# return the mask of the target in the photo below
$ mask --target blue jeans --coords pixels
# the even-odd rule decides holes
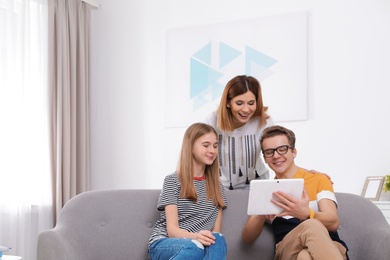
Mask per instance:
[[[213,233],[213,235],[216,239],[215,240],[215,244],[208,246],[203,246],[199,241],[185,238],[163,238],[153,242],[148,251],[150,259],[155,260],[183,260],[210,260],[226,260],[227,246],[225,239],[223,235],[219,233]]]

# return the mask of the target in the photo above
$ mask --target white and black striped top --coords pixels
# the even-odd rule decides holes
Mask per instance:
[[[152,234],[149,240],[148,246],[160,238],[168,238],[166,221],[165,206],[170,205],[177,205],[178,209],[178,222],[180,228],[190,232],[196,233],[202,230],[212,230],[218,215],[218,207],[214,205],[211,200],[207,200],[206,180],[194,180],[194,184],[197,192],[198,200],[196,203],[188,199],[179,198],[180,192],[180,183],[176,172],[165,177],[163,187],[161,191],[157,207],[158,210],[161,211],[159,220],[155,224]],[[227,206],[227,202],[223,187],[221,183],[221,191],[225,206]]]
[[[274,123],[271,117],[267,119],[266,125],[259,127],[260,117],[253,117],[244,125],[232,131],[223,131],[217,127],[217,113],[213,111],[206,119],[204,122],[214,127],[218,134],[218,148],[220,179],[225,188],[232,189],[249,189],[249,184],[251,180],[259,178],[260,179],[269,179],[269,173],[268,169],[265,165],[261,155],[260,142],[260,138],[264,129],[267,127],[274,125]]]

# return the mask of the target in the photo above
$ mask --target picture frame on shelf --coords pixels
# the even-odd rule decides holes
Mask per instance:
[[[374,201],[378,201],[380,197],[382,189],[384,184],[385,176],[368,176],[365,181],[362,192],[361,196],[367,199]]]

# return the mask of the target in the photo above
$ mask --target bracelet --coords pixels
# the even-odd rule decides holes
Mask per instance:
[[[315,211],[314,210],[310,208],[310,214],[309,218],[312,219],[314,218]]]

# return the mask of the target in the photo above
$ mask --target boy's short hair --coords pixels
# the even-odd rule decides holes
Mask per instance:
[[[291,148],[295,148],[295,144],[296,138],[294,132],[282,126],[278,125],[274,125],[274,126],[267,127],[263,132],[261,138],[260,137],[260,142],[261,150],[263,150],[263,145],[262,147],[263,140],[268,138],[280,135],[283,135],[287,137],[289,144],[289,145]]]

